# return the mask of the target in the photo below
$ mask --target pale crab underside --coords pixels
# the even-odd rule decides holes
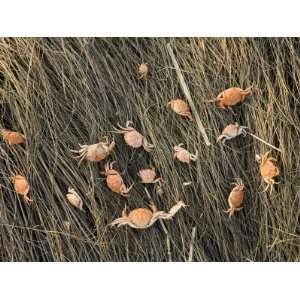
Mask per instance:
[[[221,135],[217,138],[217,142],[221,142],[220,141],[224,144],[226,141],[234,138],[240,135],[243,135],[244,137],[247,135],[247,131],[248,127],[244,126],[234,126],[230,127],[226,127],[223,131]]]

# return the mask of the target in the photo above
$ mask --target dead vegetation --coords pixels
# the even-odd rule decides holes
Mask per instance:
[[[299,190],[300,184],[300,93],[300,39],[284,38],[238,38],[234,39],[186,38],[167,39],[157,38],[57,38],[21,39],[2,39],[0,43],[0,88],[1,128],[24,133],[26,143],[12,146],[2,141],[0,145],[1,192],[0,197],[0,260],[5,261],[249,261],[300,261],[300,230],[299,226],[300,208]],[[116,146],[110,155],[126,184],[136,182],[127,199],[110,191],[100,173],[104,168],[105,161],[97,162],[84,161],[79,165],[70,149],[78,149],[78,144],[87,145],[98,143],[106,135],[109,141],[115,138]],[[236,122],[248,127],[251,132],[282,151],[271,150],[281,169],[280,184],[275,186],[272,193],[262,193],[263,186],[255,156],[272,149],[249,135],[232,139],[224,145],[215,141],[225,126]],[[168,222],[161,220],[146,230],[136,230],[125,226],[118,229],[108,226],[112,221],[120,216],[126,203],[129,210],[140,207],[146,207],[150,196],[159,209],[166,211],[179,199],[189,205]],[[170,112],[166,105],[172,99],[186,99],[166,46],[169,41],[211,146],[207,146],[197,123]],[[253,86],[251,95],[240,105],[233,108],[236,115],[218,108],[208,101],[215,98],[220,92],[232,86],[244,88]],[[124,124],[131,119],[134,128],[145,135],[155,149],[148,153],[143,148],[133,149],[126,145],[123,136],[113,133],[113,125]],[[243,209],[230,217],[223,211],[228,208],[227,198],[235,178],[241,178],[245,185]],[[139,183],[138,171],[151,165],[164,180],[163,193],[156,193],[154,186],[145,186]],[[9,179],[12,173],[21,173],[29,181],[31,205],[26,204],[16,192]],[[197,151],[199,159],[188,165],[173,159],[173,147],[183,142],[186,148]],[[83,211],[71,206],[66,199],[69,187],[74,188],[83,202]],[[139,79],[138,68],[141,63],[147,63],[147,79]]]

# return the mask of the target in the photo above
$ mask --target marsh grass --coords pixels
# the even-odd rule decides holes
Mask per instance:
[[[300,205],[299,193],[300,181],[300,104],[299,97],[300,75],[300,39],[282,38],[237,38],[233,39],[187,38],[166,39],[160,38],[54,38],[32,39],[1,39],[0,46],[0,92],[1,126],[22,132],[27,136],[27,143],[23,146],[10,147],[1,141],[0,148],[1,191],[0,196],[0,260],[8,261],[189,261],[192,255],[194,261],[300,261],[300,240],[299,227]],[[78,144],[94,144],[104,135],[115,136],[117,145],[110,159],[117,160],[116,167],[121,173],[127,185],[138,180],[136,173],[141,168],[153,164],[166,182],[163,197],[156,196],[152,188],[147,188],[159,209],[169,209],[178,197],[190,205],[179,212],[172,221],[158,222],[147,230],[139,231],[124,227],[116,230],[107,225],[121,214],[126,202],[129,209],[146,206],[149,200],[142,185],[137,182],[128,200],[109,192],[100,173],[105,163],[90,164],[85,162],[80,165],[72,156],[70,149],[78,149]],[[215,143],[216,139],[225,125],[235,121],[249,127],[252,133],[280,148],[282,152],[272,152],[278,159],[281,170],[280,183],[272,194],[264,193],[254,156],[272,149],[249,136],[230,141],[225,147]],[[206,146],[196,124],[180,118],[166,108],[166,102],[173,98],[184,98],[176,73],[166,47],[170,41],[195,105],[212,145]],[[236,115],[220,110],[207,101],[229,86],[247,87],[254,84],[253,94],[240,106],[234,108]],[[112,126],[118,123],[125,125],[127,120],[132,120],[134,124],[157,148],[149,154],[142,150],[133,150],[126,146],[121,135],[112,134]],[[227,198],[234,177],[242,177],[246,186],[246,197],[243,209],[230,219],[223,211],[227,208]],[[14,191],[8,177],[15,170],[27,177],[31,186],[30,196],[35,202],[30,206],[26,205]],[[172,159],[172,147],[182,141],[190,151],[198,150],[200,159],[187,167]],[[73,208],[64,200],[69,186],[74,187],[84,200],[84,213]],[[140,62],[148,62],[150,69],[150,78],[146,81],[138,80],[137,67]],[[191,185],[183,186],[183,182],[190,181]]]

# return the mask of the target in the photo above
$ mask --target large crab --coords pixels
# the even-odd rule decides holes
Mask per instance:
[[[223,109],[227,109],[227,108],[231,109],[231,106],[233,106],[239,103],[244,101],[246,97],[247,96],[251,93],[252,87],[252,86],[244,90],[240,88],[236,87],[232,87],[225,90],[218,95],[216,99],[209,101],[211,102],[215,102],[217,106]]]
[[[173,158],[185,163],[189,163],[188,164],[192,161],[196,161],[198,157],[198,152],[197,150],[195,154],[191,154],[189,151],[182,147],[185,144],[181,143],[174,147],[174,150],[175,152]]]
[[[276,181],[272,178],[279,176],[280,174],[279,168],[273,163],[277,161],[274,157],[270,156],[270,150],[263,155],[261,157],[260,155],[256,155],[256,159],[260,164],[260,173],[263,179],[267,185],[263,192],[266,192],[270,187],[270,192],[272,192],[274,183],[275,184],[279,184],[279,182],[274,182]]]
[[[121,176],[117,170],[113,169],[113,164],[116,162],[110,162],[112,163],[107,162],[105,165],[105,171],[104,171],[100,173],[106,176],[106,182],[109,189],[114,192],[120,194],[120,195],[125,197],[129,197],[129,195],[128,195],[134,184],[132,184],[128,189],[125,185]]]
[[[243,126],[241,126],[237,123],[233,124],[230,124],[226,126],[222,132],[222,134],[217,138],[217,142],[221,141],[223,144],[228,140],[232,139],[240,135],[246,136],[247,135],[247,131],[245,130],[249,127]]]
[[[29,184],[25,177],[21,175],[17,174],[13,174],[10,178],[10,179],[14,186],[15,191],[22,196],[26,203],[30,204],[32,201],[33,200],[29,198],[28,195],[30,188]]]
[[[178,211],[182,207],[187,207],[183,201],[179,201],[167,212],[159,211],[152,201],[149,205],[150,209],[146,208],[137,208],[131,211],[127,215],[126,210],[126,205],[122,213],[122,217],[115,219],[110,225],[112,226],[117,225],[118,227],[128,225],[133,228],[138,229],[143,229],[147,228],[151,226],[159,219],[171,219]]]
[[[119,124],[117,124],[118,128],[114,127],[115,132],[124,135],[124,139],[127,144],[133,148],[139,148],[142,146],[148,152],[152,151],[154,147],[154,145],[150,144],[145,137],[141,134],[134,128],[128,125],[132,124],[132,122],[131,121],[127,121],[125,127],[123,127]]]
[[[192,119],[192,115],[188,103],[183,100],[179,99],[172,99],[174,100],[170,100],[167,104],[167,107],[169,107],[176,113],[182,116],[187,117],[190,119]]]
[[[14,145],[24,143],[26,139],[26,137],[22,134],[18,132],[13,131],[5,129],[1,129],[0,133],[4,141],[10,145]]]
[[[115,146],[115,141],[113,140],[110,144],[107,136],[104,137],[105,141],[104,142],[100,142],[95,144],[87,145],[83,145],[79,144],[80,148],[80,150],[70,150],[71,152],[79,154],[79,155],[75,157],[80,159],[79,163],[80,163],[85,159],[92,162],[97,162],[102,160],[106,158],[113,150]]]
[[[243,181],[239,178],[237,178],[235,183],[232,183],[235,185],[228,197],[228,199],[229,209],[224,212],[229,213],[230,218],[234,213],[236,211],[238,211],[242,209],[242,205],[244,196],[244,186]]]

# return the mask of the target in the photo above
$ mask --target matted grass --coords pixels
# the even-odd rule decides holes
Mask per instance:
[[[187,38],[171,39],[171,44],[195,105],[212,145],[206,146],[195,122],[182,119],[166,108],[166,103],[173,98],[185,98],[166,47],[170,39],[156,38],[97,38],[2,39],[0,45],[1,126],[22,132],[27,136],[27,145],[10,147],[1,141],[0,163],[1,175],[0,213],[0,260],[8,261],[188,261],[193,228],[196,227],[193,256],[194,261],[300,261],[300,240],[299,227],[300,205],[299,193],[300,181],[300,112],[299,90],[300,82],[300,39],[282,38],[237,38],[233,39]],[[147,206],[149,200],[142,185],[138,183],[137,170],[153,164],[166,182],[163,195],[159,197],[149,188],[153,200],[160,209],[168,210],[178,197],[188,204],[188,208],[180,210],[172,221],[157,222],[152,228],[139,231],[127,227],[111,228],[107,224],[120,215],[126,203],[130,209]],[[77,163],[69,149],[78,149],[78,144],[93,144],[106,135],[116,138],[117,145],[110,159],[117,161],[116,167],[121,173],[127,185],[137,181],[128,200],[110,192],[100,174],[105,163]],[[272,152],[278,159],[281,172],[280,183],[272,194],[264,193],[255,156],[271,149],[249,136],[229,141],[225,147],[215,143],[224,126],[235,121],[249,127],[254,134],[280,148],[282,152]],[[234,108],[237,115],[219,109],[207,102],[223,90],[232,86],[247,87],[254,84],[253,92],[243,104]],[[111,132],[117,121],[124,126],[127,120],[132,120],[134,124],[157,148],[150,154],[142,150],[133,150],[126,146],[122,137]],[[227,197],[232,187],[231,183],[235,177],[242,177],[246,186],[244,208],[230,219],[224,211],[227,207]],[[26,205],[13,189],[8,177],[13,170],[26,176],[31,186],[30,196],[35,202],[30,206]],[[199,150],[199,160],[189,166],[173,160],[173,147],[182,141],[190,151]],[[78,211],[66,202],[65,195],[69,186],[74,187],[84,200],[84,212]],[[138,79],[137,67],[140,62],[148,62],[151,77],[146,82]],[[184,188],[183,182],[193,182]]]

